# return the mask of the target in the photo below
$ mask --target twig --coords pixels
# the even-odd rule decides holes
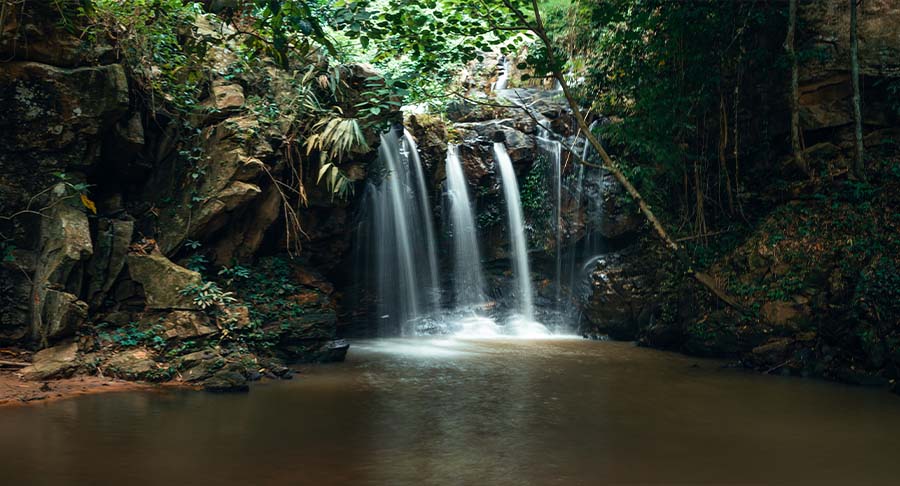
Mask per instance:
[[[770,373],[787,365],[794,361],[794,359],[792,358],[788,360],[765,371],[763,374],[770,374]]]
[[[732,232],[732,230],[722,230],[721,231],[711,232],[687,237],[679,238],[674,241],[679,242],[689,241],[701,238],[705,238],[718,235]]]

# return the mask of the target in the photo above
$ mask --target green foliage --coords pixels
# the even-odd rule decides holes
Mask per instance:
[[[204,82],[203,63],[208,45],[191,35],[195,18],[200,11],[199,3],[179,0],[135,0],[124,2],[117,0],[93,0],[92,17],[94,21],[87,31],[89,37],[98,40],[102,37],[114,39],[139,88],[145,92],[152,107],[159,111],[173,110],[178,113],[189,114],[195,106]]]
[[[882,256],[875,261],[862,275],[856,287],[856,302],[860,306],[861,314],[888,323],[900,322],[900,265],[894,260],[886,256]]]
[[[106,323],[99,324],[95,328],[100,331],[98,336],[101,340],[111,342],[118,346],[126,348],[140,346],[147,346],[158,350],[165,347],[166,342],[163,336],[164,329],[161,325],[157,324],[147,327],[142,327],[139,323],[131,322],[127,326],[107,332],[102,330],[106,328]]]
[[[660,214],[681,208],[685,213],[697,211],[694,190],[722,190],[727,178],[735,176],[724,172],[718,145],[723,125],[732,140],[736,85],[746,101],[774,80],[786,65],[779,39],[784,39],[783,4],[762,4],[755,2],[669,2],[654,0],[613,0],[601,2],[578,2],[568,10],[556,5],[556,13],[544,17],[557,46],[567,46],[567,78],[578,100],[595,112],[614,117],[618,121],[601,126],[603,138],[613,147],[624,174]],[[707,203],[707,221],[726,212],[727,207]],[[754,116],[766,120],[765,105],[754,105]],[[725,168],[732,164],[732,146],[725,153]],[[758,154],[766,149],[761,143],[753,148]],[[742,132],[742,139],[752,140]]]
[[[14,244],[4,241],[0,241],[0,263],[10,263],[15,261],[14,250],[15,252],[16,247]]]
[[[182,295],[189,296],[197,306],[204,310],[211,309],[221,309],[235,303],[237,300],[232,292],[226,292],[215,283],[207,281],[202,283],[188,286],[179,292]]]
[[[234,280],[229,288],[248,306],[251,323],[250,330],[243,339],[254,345],[266,348],[272,346],[275,335],[261,331],[262,325],[302,318],[308,310],[307,305],[320,306],[327,304],[327,297],[318,291],[305,288],[297,282],[290,260],[284,257],[267,257],[259,260],[247,278]],[[302,294],[312,296],[312,301],[307,304],[290,298]]]
[[[460,68],[468,61],[482,59],[484,53],[497,49],[510,53],[531,38],[510,6],[521,14],[530,15],[531,3],[520,0],[471,2],[460,0],[368,0],[346,1],[340,0],[334,6],[333,28],[350,40],[357,42],[365,60],[393,73],[395,78],[408,86],[412,102],[434,102],[436,97],[446,98],[445,87],[452,83]]]
[[[254,34],[248,37],[247,43],[259,53],[263,53],[272,57],[284,67],[288,66],[292,55],[306,56],[321,46],[332,56],[336,56],[338,52],[323,26],[322,21],[329,21],[332,17],[330,2],[295,0],[245,0],[240,3],[244,11],[253,20]]]
[[[552,220],[553,214],[553,207],[550,203],[551,199],[548,189],[548,182],[547,178],[548,162],[546,157],[540,155],[533,165],[526,178],[521,190],[521,203],[526,220],[531,223],[528,228],[531,244],[538,243],[543,235],[554,225]]]

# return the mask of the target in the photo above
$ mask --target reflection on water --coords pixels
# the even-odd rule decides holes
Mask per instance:
[[[806,380],[758,376],[720,368],[718,363],[633,347],[624,343],[566,340],[547,341],[422,339],[354,342],[347,363],[309,368],[291,382],[258,385],[249,395],[211,395],[193,392],[128,393],[90,396],[26,408],[0,409],[0,485],[39,484],[204,484],[227,485],[294,484],[597,484],[621,482],[668,483],[895,484],[900,474],[900,398],[882,392]]]

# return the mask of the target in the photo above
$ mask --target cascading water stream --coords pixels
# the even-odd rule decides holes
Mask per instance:
[[[416,191],[418,195],[419,209],[421,213],[425,228],[425,245],[429,264],[431,289],[429,299],[432,313],[440,308],[439,273],[433,217],[421,161],[416,143],[409,131],[404,129],[403,138],[404,146],[402,152],[406,157],[408,164],[416,174]]]
[[[393,242],[384,241],[388,238],[381,239],[380,244],[385,245],[394,244],[399,251],[399,257],[397,261],[399,268],[400,285],[406,292],[406,301],[401,300],[401,307],[404,312],[400,317],[404,321],[408,321],[419,316],[420,310],[418,288],[411,245],[412,240],[408,225],[409,217],[406,210],[407,206],[404,200],[407,178],[406,173],[400,166],[398,141],[394,136],[382,135],[379,154],[389,171],[384,194],[387,201],[381,201],[391,209],[381,214],[386,215],[390,212],[393,217],[391,226],[395,226],[393,233]],[[381,226],[388,229],[388,221],[383,220]],[[385,268],[383,276],[389,275],[390,269]],[[408,334],[407,329],[402,329],[403,334]]]
[[[539,148],[545,153],[551,171],[554,201],[554,221],[553,225],[555,229],[555,299],[557,306],[561,306],[562,298],[562,185],[562,145],[559,141],[553,140],[547,129],[541,126],[537,138]]]
[[[512,64],[510,60],[504,57],[498,67],[501,71],[499,77],[494,83],[491,90],[495,92],[507,89],[508,86],[509,76]]]
[[[478,246],[475,221],[470,201],[467,181],[465,177],[459,155],[459,148],[451,143],[448,147],[446,166],[447,176],[447,195],[449,203],[450,221],[453,249],[454,264],[453,279],[455,302],[458,309],[472,309],[484,303],[485,299],[480,252]]]
[[[517,285],[518,309],[522,317],[528,321],[533,321],[534,317],[532,290],[526,240],[525,236],[523,215],[518,184],[511,160],[503,143],[495,142],[493,147],[495,159],[498,164],[507,208],[512,262]]]
[[[384,173],[382,181],[367,187],[365,198],[365,221],[358,237],[368,248],[364,264],[374,267],[374,276],[367,280],[376,302],[381,333],[409,335],[415,334],[416,320],[439,310],[439,280],[434,232],[427,189],[414,142],[408,136],[401,140],[394,131],[381,135],[381,143],[378,150],[379,162]],[[368,267],[360,273],[364,278],[368,271]]]

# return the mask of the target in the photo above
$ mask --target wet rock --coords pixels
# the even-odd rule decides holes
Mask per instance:
[[[343,339],[332,341],[327,343],[320,348],[318,353],[319,357],[318,361],[323,362],[343,362],[350,345],[348,341]]]
[[[715,311],[706,316],[699,321],[688,325],[685,332],[686,338],[681,348],[687,353],[698,356],[728,358],[737,357],[741,352],[746,350],[748,345],[741,337],[734,325],[734,318],[724,311]]]
[[[334,290],[333,284],[324,278],[322,274],[314,270],[304,266],[297,265],[293,269],[293,275],[295,280],[302,285],[315,289],[327,295],[332,293]]]
[[[182,357],[179,362],[179,369],[182,369],[181,377],[184,381],[191,382],[196,382],[207,379],[223,367],[226,363],[224,359],[218,352],[208,349],[191,353]]]
[[[243,305],[234,305],[226,307],[223,311],[223,316],[220,321],[227,323],[230,327],[239,329],[247,327],[251,324],[250,312],[248,307]]]
[[[211,349],[205,349],[197,351],[185,355],[180,358],[180,366],[183,368],[187,368],[192,367],[204,361],[208,361],[222,358],[218,352]]]
[[[634,248],[621,252],[608,254],[597,259],[595,268],[591,275],[591,292],[584,313],[590,332],[594,333],[607,334],[614,339],[625,340],[636,339],[641,329],[649,324],[654,314],[655,300],[651,280],[655,273],[647,259],[637,253]]]
[[[30,380],[41,380],[67,377],[72,375],[78,367],[77,357],[78,347],[76,342],[69,343],[45,349],[38,352],[33,356],[32,364],[20,371],[24,378]]]
[[[180,293],[184,288],[201,284],[201,277],[198,273],[175,264],[162,255],[158,254],[127,254],[127,264],[131,278],[143,287],[147,309],[175,309],[194,310],[198,308],[193,302],[191,297]]]
[[[323,355],[331,352],[327,349],[323,350],[323,346],[335,339],[337,316],[333,309],[312,308],[304,310],[299,316],[263,327],[265,332],[276,337],[278,343],[276,352],[278,356],[289,362],[312,362],[319,361]]]
[[[215,373],[203,383],[204,390],[209,392],[218,393],[243,393],[249,391],[248,381],[240,368],[234,365],[229,365]]]

